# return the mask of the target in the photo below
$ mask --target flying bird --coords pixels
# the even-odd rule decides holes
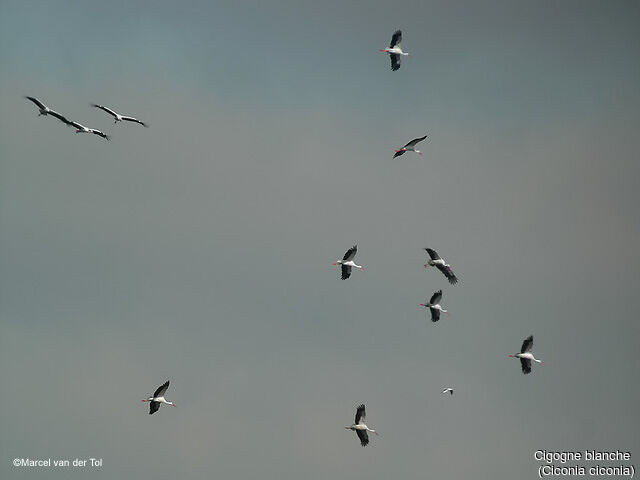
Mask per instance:
[[[438,254],[436,251],[430,248],[425,248],[430,257],[431,257],[427,264],[424,265],[425,267],[434,266],[440,270],[445,276],[451,284],[455,284],[458,282],[458,278],[456,276],[453,272],[450,265],[445,262]]]
[[[365,423],[366,417],[365,406],[366,405],[362,404],[357,407],[357,411],[355,416],[355,420],[354,424],[350,426],[346,426],[345,429],[355,431],[363,447],[368,446],[369,440],[367,432],[371,432],[378,436],[378,434],[376,431],[369,428]]]
[[[449,387],[448,387],[444,389],[443,388],[442,394],[449,393],[451,394],[449,395],[453,395],[453,388]]]
[[[101,105],[96,104],[92,104],[93,107],[98,108],[104,111],[114,117],[114,123],[123,121],[127,121],[137,123],[145,127],[148,127],[148,124],[133,117],[129,116],[121,115],[109,108]]]
[[[406,151],[412,151],[422,156],[422,151],[415,149],[416,144],[426,139],[427,135],[419,138],[414,139],[409,142],[403,147],[400,149],[395,151],[393,158],[403,155]]]
[[[341,279],[344,280],[348,279],[351,275],[352,267],[360,269],[364,268],[361,266],[356,264],[353,260],[357,252],[357,245],[354,245],[346,252],[342,260],[339,260],[331,265],[337,266],[341,266]]]
[[[409,56],[409,54],[402,51],[401,47],[402,35],[401,30],[398,30],[393,33],[389,48],[378,50],[381,52],[390,54],[391,63],[391,67],[392,71],[396,71],[400,68],[401,56]]]
[[[440,318],[440,312],[448,314],[450,313],[447,310],[443,309],[439,303],[442,297],[442,289],[433,294],[431,298],[427,304],[420,304],[420,306],[428,307],[430,309],[432,322],[437,322]]]
[[[69,125],[69,121],[62,115],[46,106],[41,101],[34,97],[26,96],[25,98],[32,102],[38,107],[39,111],[38,116],[46,116],[50,115],[61,120],[65,124]]]
[[[68,121],[68,125],[70,125],[76,128],[76,133],[92,133],[101,137],[107,140],[110,140],[110,136],[99,130],[91,128],[86,127],[74,121]]]
[[[542,364],[544,363],[540,360],[535,358],[531,351],[533,343],[533,335],[531,335],[525,339],[521,347],[521,352],[513,355],[507,355],[510,357],[515,358],[519,358],[520,360],[523,374],[529,374],[531,370],[532,361]]]
[[[150,409],[149,413],[150,415],[156,412],[159,408],[161,404],[171,405],[175,407],[176,405],[172,402],[167,401],[164,396],[169,386],[170,381],[164,382],[164,384],[157,388],[153,395],[146,399],[141,402],[150,402]]]
[[[51,111],[51,109],[50,109],[39,100],[37,98],[29,96],[24,97],[32,102],[38,107],[39,111],[38,117],[39,116],[47,116]]]

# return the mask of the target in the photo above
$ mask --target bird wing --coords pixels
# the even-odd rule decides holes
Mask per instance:
[[[92,104],[93,107],[98,108],[113,116],[115,118],[117,117],[117,113],[109,108],[101,105],[96,104]]]
[[[438,290],[440,291],[436,291],[432,296],[429,302],[430,305],[437,305],[440,301],[442,297],[442,290]]]
[[[355,420],[354,424],[357,425],[361,423],[365,424],[364,423],[366,418],[365,406],[366,405],[362,404],[357,407],[357,411],[355,416]]]
[[[145,127],[149,127],[147,126],[149,125],[133,117],[127,116],[123,116],[121,117],[123,121],[128,121],[137,123]]]
[[[521,365],[523,374],[529,374],[531,371],[531,360],[523,358],[520,358]]]
[[[157,388],[153,395],[154,398],[160,397],[164,395],[169,387],[170,381],[168,381],[164,383],[164,384]]]
[[[401,61],[400,59],[400,55],[396,54],[390,53],[391,65],[391,71],[395,71],[399,70]]]
[[[389,48],[393,48],[397,45],[401,43],[402,39],[402,34],[401,30],[398,30],[393,33]]]
[[[158,411],[158,410],[160,406],[160,402],[151,401],[150,404],[150,409],[149,413],[150,415]]]
[[[50,115],[58,119],[67,125],[71,125],[71,122],[62,115],[55,111],[51,110],[49,111],[49,115]]]
[[[31,101],[35,104],[40,108],[42,109],[46,109],[47,107],[35,97],[26,96],[25,98]]]
[[[446,265],[441,265],[439,264],[435,266],[445,275],[445,276],[451,284],[456,284],[458,281],[458,279],[450,267]]]
[[[440,259],[440,257],[436,251],[430,248],[425,248],[425,249],[431,258],[432,260],[436,260]]]
[[[433,308],[430,307],[430,311],[432,316],[432,322],[436,322],[439,321],[440,317],[440,310]]]
[[[427,135],[424,136],[419,138],[417,138],[412,140],[406,144],[403,148],[412,147],[416,145],[418,143],[426,139],[427,137]]]
[[[521,353],[525,353],[531,351],[533,343],[533,336],[531,335],[525,339],[522,345],[520,354]]]
[[[354,245],[344,254],[343,261],[348,261],[353,260],[357,252],[357,245]]]
[[[348,279],[351,275],[352,267],[350,266],[345,265],[341,265],[341,271],[342,269],[341,275],[341,279],[344,280]]]
[[[396,151],[393,157],[394,158],[395,158],[404,154],[405,152],[405,150],[400,150]]]
[[[362,446],[364,447],[368,445],[369,441],[368,435],[366,430],[356,430],[357,435],[360,440]]]
[[[99,130],[95,129],[89,129],[90,132],[99,136],[107,140],[110,140],[110,136]]]
[[[71,121],[70,120],[69,125],[73,126],[78,129],[83,130],[87,128],[77,122],[73,121]]]

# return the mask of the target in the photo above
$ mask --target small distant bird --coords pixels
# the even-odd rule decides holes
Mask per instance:
[[[148,127],[148,124],[130,116],[121,115],[109,108],[101,105],[96,104],[92,104],[93,107],[98,108],[113,116],[114,118],[114,123],[125,121],[134,122],[139,124],[145,127]]]
[[[395,151],[393,158],[403,155],[406,151],[412,151],[422,156],[422,151],[415,149],[416,144],[426,139],[427,135],[419,138],[414,139],[409,142],[403,147],[400,149]]]
[[[38,116],[47,116],[51,111],[51,109],[50,109],[39,100],[34,97],[27,96],[23,97],[33,102],[38,108],[39,112]]]
[[[424,265],[425,267],[434,266],[440,270],[445,276],[451,284],[455,284],[458,282],[458,278],[456,276],[453,272],[450,265],[445,262],[438,254],[436,251],[430,248],[425,248],[425,249],[431,258],[428,263]]]
[[[444,389],[443,388],[442,394],[449,393],[451,394],[449,395],[453,395],[453,388],[449,387],[448,387]]]
[[[49,108],[41,102],[41,101],[34,97],[26,96],[25,98],[29,100],[35,104],[39,108],[39,112],[38,116],[46,116],[50,115],[61,120],[64,124],[69,124],[69,121],[63,116],[57,112]]]
[[[76,133],[92,133],[101,137],[107,140],[110,140],[110,136],[99,130],[91,128],[86,127],[74,121],[68,121],[68,124],[76,128]]]
[[[420,304],[420,306],[428,307],[430,309],[432,322],[437,322],[440,318],[440,312],[444,313],[449,314],[449,312],[443,309],[439,303],[442,297],[442,289],[433,294],[428,304]]]
[[[352,267],[363,269],[363,267],[356,264],[353,260],[357,252],[357,245],[354,245],[346,252],[342,260],[339,260],[331,265],[337,266],[341,266],[341,279],[344,280],[348,279],[351,275]]]
[[[149,413],[150,415],[156,412],[159,408],[161,404],[171,405],[175,407],[176,405],[172,402],[167,401],[164,397],[171,381],[167,381],[156,390],[152,396],[145,400],[142,400],[142,402],[150,402],[150,409]]]
[[[510,357],[515,358],[519,358],[520,360],[523,374],[529,374],[531,371],[531,362],[534,361],[538,363],[543,364],[541,360],[535,358],[531,351],[533,343],[533,336],[531,335],[525,339],[521,347],[521,352],[513,355],[507,355]]]
[[[345,429],[355,431],[363,447],[368,446],[369,440],[367,432],[371,432],[378,436],[378,434],[376,431],[369,428],[365,423],[366,417],[365,406],[366,405],[362,404],[357,407],[357,411],[355,416],[355,420],[354,424],[350,426],[346,426]]]
[[[401,47],[402,35],[401,30],[398,30],[393,33],[389,48],[378,50],[381,52],[390,54],[391,63],[391,67],[392,71],[397,71],[400,67],[401,60],[401,56],[409,56],[409,54],[402,51]]]

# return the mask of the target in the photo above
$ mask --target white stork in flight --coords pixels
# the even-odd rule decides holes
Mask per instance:
[[[107,140],[110,140],[110,136],[99,130],[91,128],[86,127],[74,121],[71,121],[67,124],[76,128],[76,133],[92,133],[101,137]]]
[[[412,151],[422,156],[422,151],[415,149],[416,144],[426,139],[427,135],[419,138],[413,139],[400,149],[395,151],[393,158],[403,155],[406,151]]]
[[[354,245],[345,253],[343,259],[339,260],[332,264],[334,266],[341,266],[341,279],[344,280],[348,279],[351,275],[352,267],[364,270],[362,266],[356,264],[353,260],[357,252],[357,245]]]
[[[148,127],[148,124],[133,117],[129,116],[121,115],[109,108],[101,105],[96,104],[92,104],[93,107],[98,108],[104,111],[114,117],[114,123],[123,121],[127,121],[137,123],[145,127]]]
[[[69,121],[62,115],[46,106],[41,101],[34,97],[26,96],[25,98],[29,100],[35,104],[39,108],[39,112],[38,116],[46,116],[50,115],[58,119],[69,126]]]
[[[430,248],[425,248],[430,257],[430,259],[427,264],[424,265],[425,267],[434,266],[440,270],[445,276],[451,284],[455,284],[458,282],[458,278],[456,276],[453,272],[450,265],[445,262],[438,254],[436,251]]]
[[[156,412],[159,408],[161,404],[171,405],[175,407],[176,405],[172,402],[167,401],[164,396],[169,386],[170,381],[164,382],[164,384],[157,388],[153,395],[146,399],[142,400],[142,402],[150,402],[150,409],[149,413],[150,415]]]
[[[24,97],[32,102],[38,107],[39,111],[38,117],[39,116],[47,116],[51,111],[51,109],[50,109],[39,100],[37,98],[29,96]]]
[[[371,432],[378,436],[378,434],[376,431],[369,428],[365,423],[366,417],[365,406],[366,405],[362,404],[357,407],[357,411],[355,416],[355,420],[354,424],[350,426],[346,426],[345,429],[355,431],[363,447],[368,446],[369,440],[367,432]]]
[[[449,312],[441,307],[440,303],[442,296],[442,289],[433,294],[431,298],[427,304],[420,304],[420,306],[428,307],[430,309],[432,322],[437,322],[440,318],[440,312],[444,313],[449,314]]]
[[[531,335],[525,339],[521,347],[520,353],[513,354],[507,356],[514,358],[519,358],[520,360],[523,374],[529,374],[531,371],[532,360],[540,364],[544,363],[540,360],[535,358],[531,351],[533,343],[533,335]]]
[[[396,71],[400,68],[401,56],[409,56],[409,54],[402,51],[401,47],[402,35],[401,30],[398,30],[393,33],[389,48],[378,50],[381,52],[390,54],[391,63],[391,67],[392,71]]]
[[[444,389],[443,389],[441,393],[443,394],[450,393],[448,394],[453,395],[453,388],[449,387],[448,387]]]

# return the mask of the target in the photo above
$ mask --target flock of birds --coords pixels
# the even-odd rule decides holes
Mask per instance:
[[[39,116],[50,116],[57,119],[67,126],[74,127],[77,133],[92,133],[107,140],[111,137],[100,130],[87,127],[75,121],[70,120],[56,111],[51,109],[35,97],[27,96],[26,98],[35,104],[39,110]],[[366,425],[366,415],[365,404],[357,406],[354,423],[344,429],[354,431],[363,447],[369,444],[368,432],[378,435],[376,431]],[[430,257],[424,267],[435,267],[442,273],[451,285],[458,284],[458,279],[451,266],[433,248],[424,248]],[[400,69],[402,56],[411,56],[401,49],[402,32],[398,30],[393,33],[389,47],[379,51],[389,55],[391,62],[391,70],[396,71]],[[520,359],[523,374],[531,373],[532,362],[543,363],[532,354],[533,336],[525,338],[519,353],[507,356]],[[341,260],[337,260],[333,265],[341,268],[341,279],[346,280],[351,277],[353,269],[364,270],[363,266],[356,264],[354,260],[357,253],[357,244],[348,249]],[[157,388],[153,394],[141,402],[148,402],[150,407],[149,414],[153,414],[158,411],[161,405],[176,406],[174,402],[166,400],[165,395],[171,382],[167,381]],[[450,314],[442,307],[441,302],[443,294],[442,289],[433,293],[429,301],[419,305],[429,309],[432,322],[439,322],[441,313]],[[96,104],[90,106],[102,110],[113,117],[114,124],[122,121],[136,123],[148,128],[148,124],[134,117],[120,114],[105,106]],[[394,159],[408,152],[412,152],[422,155],[421,151],[416,149],[416,145],[426,139],[427,135],[414,139],[395,151]],[[445,387],[441,393],[453,395],[454,391],[452,387]]]
[[[56,111],[49,108],[37,98],[29,96],[24,97],[38,106],[39,112],[38,116],[51,116],[58,119],[67,126],[76,128],[76,133],[91,133],[99,136],[109,141],[111,137],[100,130],[92,128],[89,128],[75,121],[70,120]],[[92,104],[92,107],[100,109],[111,115],[114,119],[114,123],[125,121],[137,123],[148,128],[147,124],[133,117],[129,116],[121,115],[109,108],[98,104]]]

